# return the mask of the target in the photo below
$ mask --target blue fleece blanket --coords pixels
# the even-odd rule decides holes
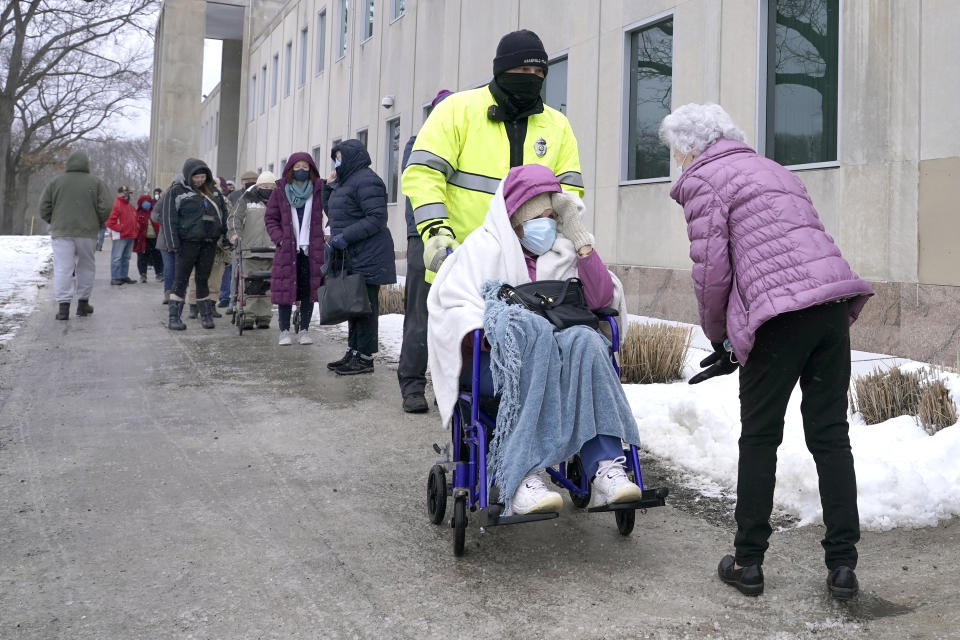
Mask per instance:
[[[529,473],[556,464],[578,452],[584,443],[598,435],[616,436],[629,443],[639,444],[638,428],[610,358],[610,343],[604,336],[589,327],[576,326],[557,332],[548,320],[517,305],[509,305],[496,297],[502,282],[489,280],[480,288],[485,301],[483,327],[491,349],[491,373],[501,402],[488,457],[488,477],[494,477],[507,506],[521,480]]]

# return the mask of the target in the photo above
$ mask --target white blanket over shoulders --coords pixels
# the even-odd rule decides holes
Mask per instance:
[[[487,215],[482,225],[465,239],[461,246],[444,261],[432,284],[427,302],[429,315],[428,328],[428,358],[433,387],[444,427],[448,425],[456,402],[462,365],[461,344],[464,336],[482,327],[484,304],[480,289],[483,282],[492,279],[515,285],[531,282],[522,249],[506,210],[502,182],[491,200]],[[552,249],[537,259],[537,280],[559,280],[578,276],[577,254],[571,241],[559,234]],[[622,285],[617,277],[611,273],[614,287],[613,307],[619,310],[621,318],[626,318],[625,302]],[[575,199],[581,216],[584,209],[582,202],[576,195],[564,193],[567,197]]]

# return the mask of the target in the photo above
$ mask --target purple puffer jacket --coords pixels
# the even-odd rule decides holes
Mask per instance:
[[[804,185],[794,174],[741,142],[720,138],[696,159],[671,188],[670,196],[683,206],[691,247],[692,271],[702,330],[711,341],[720,342],[727,336],[740,363],[745,363],[754,344],[755,331],[773,316],[836,300],[848,299],[851,325],[874,290],[853,272],[822,224]]]
[[[325,181],[321,179],[311,156],[303,152],[297,152],[289,157],[280,178],[267,203],[264,220],[267,231],[276,248],[271,271],[271,303],[276,304],[292,305],[296,302],[297,282],[296,257],[297,249],[293,226],[292,210],[284,191],[285,177],[297,161],[304,160],[310,164],[314,188],[312,200],[309,249],[310,285],[311,301],[317,302],[317,290],[323,282],[322,268],[324,261],[323,187]]]

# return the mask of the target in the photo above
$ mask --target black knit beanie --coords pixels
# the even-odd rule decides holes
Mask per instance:
[[[541,40],[534,32],[525,29],[509,33],[502,37],[498,45],[493,63],[493,72],[494,78],[507,70],[520,66],[540,66],[546,74],[548,67],[548,58]]]

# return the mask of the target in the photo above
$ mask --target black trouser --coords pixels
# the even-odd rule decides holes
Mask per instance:
[[[163,270],[163,264],[162,257],[156,248],[156,238],[146,238],[146,250],[142,253],[137,253],[137,263],[138,271],[141,276],[146,276],[148,271],[148,266],[153,266],[156,276],[162,276]]]
[[[296,267],[297,271],[296,298],[299,303],[300,312],[299,329],[301,331],[308,329],[312,317],[313,305],[311,301],[309,257],[298,250],[296,260]],[[278,313],[279,331],[289,331],[292,312],[292,305],[278,305]]]
[[[423,259],[423,242],[419,236],[408,237],[407,254],[407,268],[404,288],[405,302],[405,313],[403,325],[403,338],[397,373],[401,392],[404,397],[413,394],[423,394],[426,382],[425,374],[428,360],[427,339],[427,297],[431,286],[424,280],[425,270]]]
[[[175,255],[175,267],[174,282],[172,293],[180,302],[184,299],[190,275],[194,273],[196,288],[196,298],[198,302],[209,297],[208,281],[212,268],[216,251],[216,243],[212,241],[199,241],[181,240],[179,249]]]
[[[827,568],[845,565],[855,569],[857,562],[856,544],[860,538],[855,469],[848,435],[847,396],[850,374],[850,355],[848,303],[826,304],[776,316],[759,327],[747,363],[740,369],[741,435],[739,442],[739,468],[735,516],[738,527],[735,542],[737,563],[743,566],[762,563],[771,531],[769,520],[772,511],[778,446],[782,441],[785,411],[792,391],[799,379],[802,394],[801,411],[806,444],[816,463],[826,534],[822,541]]]
[[[371,314],[348,320],[348,347],[365,356],[370,356],[378,351],[379,290],[380,285],[367,284],[366,287],[371,306]]]

